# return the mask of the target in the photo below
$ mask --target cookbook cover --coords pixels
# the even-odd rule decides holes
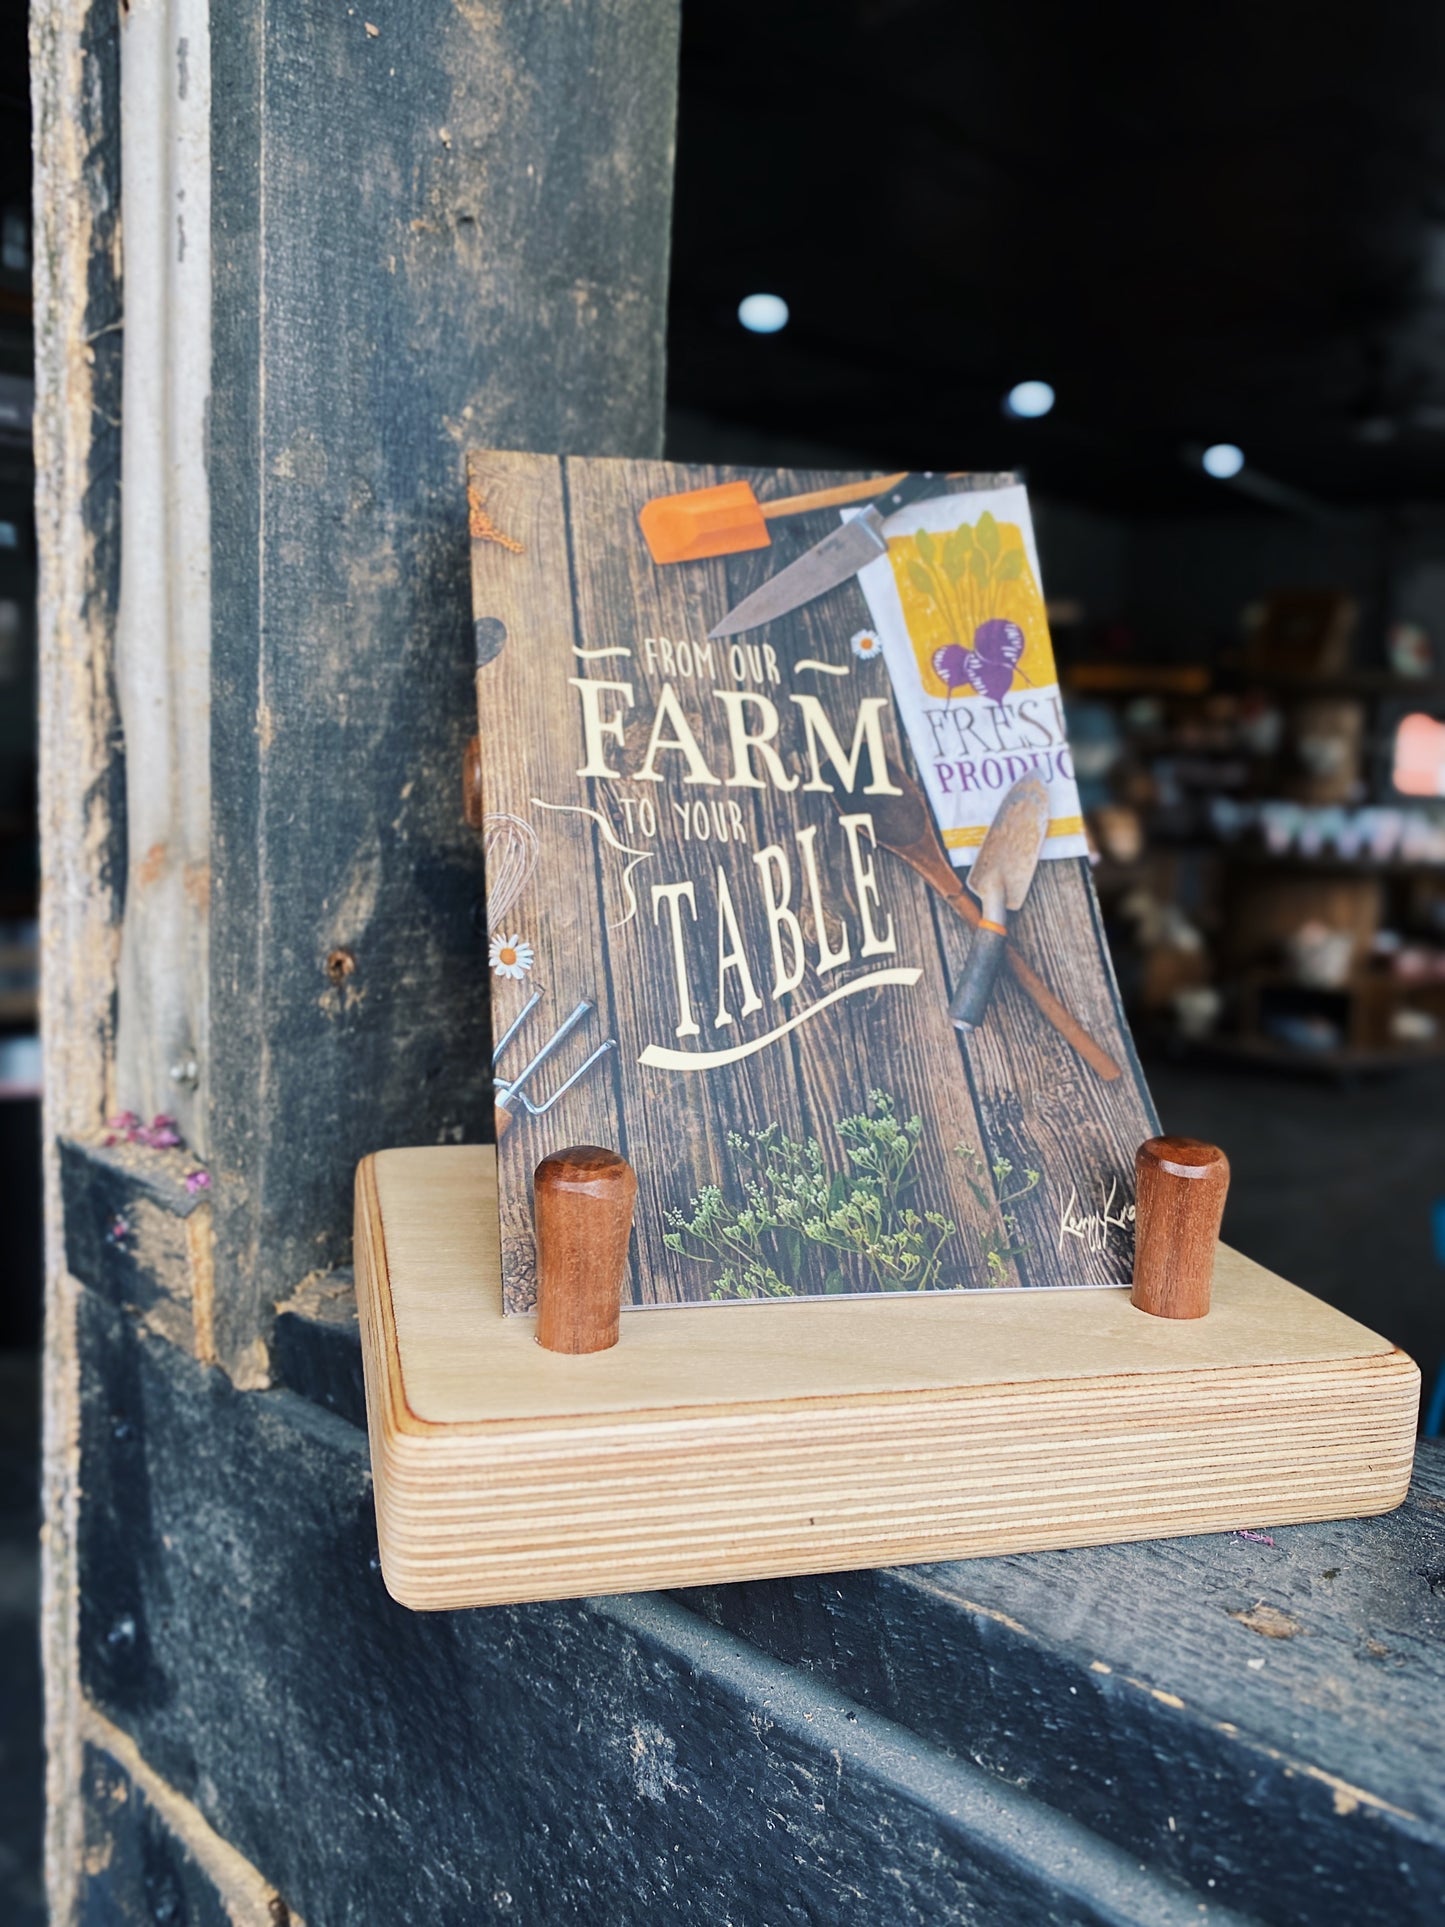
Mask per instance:
[[[1126,1285],[1131,1274],[1134,1148],[1158,1128],[1120,1006],[1091,881],[1026,494],[1010,477],[919,474],[867,478],[487,452],[470,458],[469,493],[504,1300],[511,1313],[534,1303],[530,1174],[547,1151],[583,1142],[620,1149],[639,1177],[628,1292],[637,1306],[891,1293]]]

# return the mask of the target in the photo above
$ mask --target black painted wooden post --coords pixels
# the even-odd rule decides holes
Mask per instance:
[[[663,334],[675,64],[675,0],[459,6],[445,0],[359,8],[214,7],[213,772],[212,1135],[217,1223],[216,1343],[222,1361],[247,1376],[280,1301],[306,1273],[347,1259],[350,1175],[359,1156],[383,1144],[475,1139],[489,1131],[478,851],[458,812],[458,769],[473,696],[463,451],[477,444],[610,453],[661,452]]]

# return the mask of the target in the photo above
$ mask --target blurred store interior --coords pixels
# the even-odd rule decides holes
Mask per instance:
[[[887,0],[831,9],[750,3],[686,6],[669,339],[669,456],[806,467],[1017,469],[1029,481],[1056,651],[1116,967],[1166,1129],[1217,1139],[1234,1163],[1227,1238],[1385,1332],[1420,1359],[1429,1402],[1445,1360],[1445,232],[1445,14],[1424,6],[1388,6],[1364,37],[1342,9],[1216,9],[1205,32],[1184,16],[1129,10],[1105,33],[1099,15],[1026,1],[1004,12]]]

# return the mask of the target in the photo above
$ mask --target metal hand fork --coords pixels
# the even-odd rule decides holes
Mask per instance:
[[[617,1048],[617,1040],[609,1038],[602,1041],[573,1073],[543,1102],[535,1103],[526,1095],[524,1087],[540,1066],[550,1058],[572,1032],[594,1009],[592,1002],[584,1000],[579,1003],[515,1078],[493,1081],[497,1137],[499,1141],[513,1119],[515,1107],[534,1117],[544,1115],[604,1056]],[[540,991],[533,992],[494,1049],[492,1060],[494,1073],[503,1055],[541,999]]]

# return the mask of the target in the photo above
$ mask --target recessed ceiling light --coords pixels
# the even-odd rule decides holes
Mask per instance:
[[[1026,380],[1015,385],[1006,396],[1004,406],[1006,413],[1017,418],[1036,419],[1045,416],[1052,410],[1056,397],[1054,388],[1048,382],[1040,380]]]
[[[738,304],[738,319],[742,326],[750,332],[765,334],[777,333],[787,325],[790,315],[788,304],[780,295],[760,292],[748,295]]]
[[[1229,479],[1239,474],[1245,465],[1245,458],[1242,450],[1235,444],[1221,443],[1209,446],[1202,454],[1201,463],[1206,473],[1217,479]]]

